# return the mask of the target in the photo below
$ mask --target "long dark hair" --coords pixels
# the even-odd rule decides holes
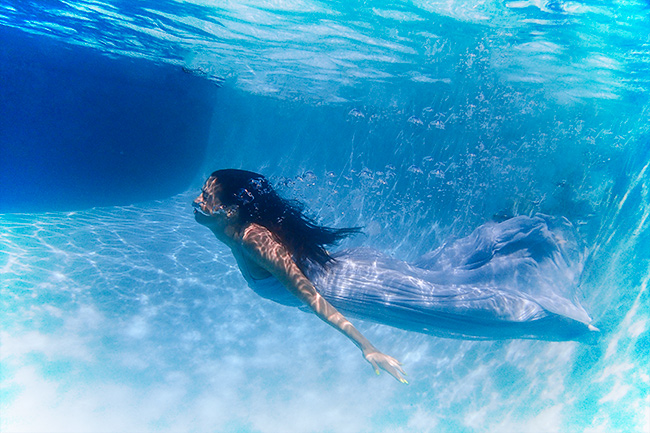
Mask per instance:
[[[266,228],[284,245],[288,248],[299,267],[304,268],[308,262],[313,262],[323,266],[333,260],[324,247],[332,245],[347,237],[361,232],[360,228],[332,228],[318,225],[303,213],[304,205],[298,201],[284,199],[275,191],[269,182],[263,175],[248,171],[233,169],[225,169],[212,172],[211,177],[216,179],[221,188],[218,199],[226,206],[238,205],[239,217],[242,224],[256,223]]]

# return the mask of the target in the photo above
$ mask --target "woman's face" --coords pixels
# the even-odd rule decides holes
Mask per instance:
[[[206,182],[203,187],[200,195],[193,201],[195,220],[201,224],[209,226],[221,226],[226,224],[231,212],[229,212],[225,205],[219,200],[219,195],[221,191],[221,187],[216,178],[211,177]]]

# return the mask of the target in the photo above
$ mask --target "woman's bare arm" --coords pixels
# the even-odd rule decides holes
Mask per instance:
[[[397,360],[378,351],[345,317],[320,295],[311,282],[301,271],[285,247],[275,239],[267,228],[253,224],[245,229],[242,239],[244,250],[252,260],[268,271],[276,278],[292,293],[311,308],[318,317],[342,333],[358,346],[364,357],[374,368],[379,375],[379,368],[383,369],[402,383],[408,383],[400,374],[405,374]]]

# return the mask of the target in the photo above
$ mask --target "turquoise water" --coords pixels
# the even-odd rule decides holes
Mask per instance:
[[[4,432],[207,432],[649,432],[650,402],[648,283],[650,279],[650,40],[647,2],[442,1],[384,2],[211,2],[195,0],[188,2],[5,2],[0,8],[0,26],[29,35],[40,44],[63,43],[72,54],[91,48],[125,69],[134,61],[174,67],[209,83],[212,115],[194,164],[176,184],[151,196],[157,200],[98,207],[91,194],[84,203],[0,215],[0,253],[2,318],[0,358],[0,429]],[[453,238],[464,236],[496,214],[553,214],[571,219],[589,252],[580,287],[580,301],[603,333],[595,344],[531,341],[477,342],[436,338],[364,322],[354,323],[377,347],[403,362],[410,385],[404,386],[385,374],[377,378],[353,345],[315,317],[259,298],[248,289],[228,251],[193,219],[190,204],[207,173],[226,166],[264,172],[285,195],[305,201],[312,215],[328,225],[364,225],[366,235],[347,241],[346,246],[367,245],[409,261]],[[58,192],[56,179],[30,197],[37,203]],[[85,71],[74,79],[103,81]],[[5,134],[1,146],[16,146]],[[14,65],[2,64],[6,77]],[[95,150],[94,135],[85,144]],[[163,158],[149,149],[148,158]],[[134,182],[132,188],[152,189]]]

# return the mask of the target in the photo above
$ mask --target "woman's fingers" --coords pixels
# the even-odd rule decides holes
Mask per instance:
[[[395,359],[391,357],[389,357],[391,360],[392,365],[402,374],[406,375],[406,374],[402,367],[402,363]]]
[[[405,375],[405,372],[398,366],[392,366],[391,370],[387,370],[393,377],[402,383],[407,384],[409,383],[401,376],[400,377],[400,372]]]
[[[371,364],[375,370],[376,374],[379,374],[379,368],[381,368],[394,377],[394,378],[402,383],[409,384],[400,374],[407,375],[401,367],[401,363],[395,359],[387,355],[378,352],[366,357]]]

